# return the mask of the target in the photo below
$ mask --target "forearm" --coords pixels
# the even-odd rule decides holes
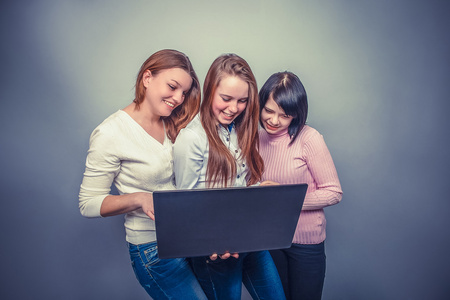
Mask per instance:
[[[114,216],[130,212],[142,208],[147,215],[154,220],[153,213],[153,198],[151,193],[141,192],[137,192],[135,193],[120,195],[109,195],[105,197],[103,201],[100,209],[100,213],[102,217]]]
[[[342,198],[342,191],[338,190],[319,189],[315,191],[306,194],[302,209],[305,210],[313,210],[322,209],[328,206],[334,205],[340,202]]]
[[[319,209],[339,203],[342,198],[342,190],[336,169],[330,153],[321,135],[316,135],[305,145],[304,156],[306,158],[308,169],[314,181],[314,184],[306,195],[303,207],[306,210],[314,210]]]

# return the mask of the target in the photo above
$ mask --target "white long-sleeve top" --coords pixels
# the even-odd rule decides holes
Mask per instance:
[[[181,130],[174,145],[174,169],[176,185],[178,189],[193,189],[206,188],[206,173],[209,155],[209,145],[206,133],[202,126],[199,114],[188,124],[188,126]],[[230,126],[230,128],[226,128],[222,126],[218,126],[218,132],[221,139],[236,159],[237,167],[236,177],[234,179],[233,187],[243,187],[247,186],[246,177],[248,170],[245,161],[240,158],[241,150],[238,144],[237,134],[234,126]]]
[[[79,207],[82,215],[88,217],[101,217],[100,208],[105,197],[109,195],[112,183],[114,183],[120,195],[138,192],[152,192],[156,190],[175,190],[173,169],[172,142],[166,136],[163,145],[151,136],[133,119],[125,112],[120,110],[107,118],[92,132],[86,162],[86,167],[79,194]],[[155,227],[154,221],[149,218],[142,210],[142,208],[125,214],[126,240],[133,244],[139,244],[151,242],[156,240]]]

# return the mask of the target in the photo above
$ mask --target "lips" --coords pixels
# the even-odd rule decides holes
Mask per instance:
[[[279,130],[278,129],[278,127],[275,127],[270,125],[266,122],[265,124],[267,129],[273,131]]]
[[[222,112],[226,119],[230,119],[230,120],[234,118],[235,114],[229,114],[223,111]]]
[[[175,104],[172,103],[164,100],[164,103],[173,109],[174,107],[175,109]]]

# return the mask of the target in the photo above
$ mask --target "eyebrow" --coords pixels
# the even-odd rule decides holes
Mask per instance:
[[[172,81],[176,83],[178,85],[176,86],[182,87],[180,83],[176,80],[174,79],[169,79]],[[184,91],[184,92],[188,92],[190,90],[191,86],[189,87],[185,90]]]
[[[226,94],[220,93],[219,92],[219,96],[224,97],[235,98],[231,96]],[[250,98],[248,97],[245,97],[237,99],[239,100],[243,100],[244,99],[248,100]]]
[[[170,80],[175,82],[177,85],[181,87],[181,86],[178,81],[177,81],[174,79],[170,79]]]

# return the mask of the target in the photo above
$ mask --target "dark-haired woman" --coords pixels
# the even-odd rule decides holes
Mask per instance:
[[[343,194],[333,160],[321,134],[316,130],[306,124],[308,108],[306,92],[299,78],[291,72],[281,72],[272,75],[265,83],[259,92],[261,113],[259,122],[263,128],[260,132],[260,153],[264,161],[265,169],[262,179],[278,182],[284,184],[307,183],[308,189],[293,240],[292,246],[286,249],[270,251],[279,271],[287,299],[321,299],[325,275],[326,261],[324,245],[326,234],[326,221],[323,208],[340,202]]]
[[[184,129],[180,133],[174,146],[174,168],[177,188],[182,189],[224,187],[245,187],[259,182],[263,171],[263,162],[257,150],[258,138],[259,105],[256,81],[250,68],[245,60],[235,54],[228,54],[218,57],[212,64],[206,76],[203,88],[204,93],[199,115]],[[241,299],[242,281],[254,299],[285,299],[278,273],[268,251],[260,251],[237,254],[214,254],[209,257],[199,257],[191,259],[193,269],[208,299]]]
[[[186,259],[159,259],[157,253],[152,192],[156,190],[175,190],[174,182],[172,146],[181,128],[185,127],[197,112],[200,104],[199,82],[190,61],[186,55],[175,50],[162,50],[153,54],[143,63],[137,77],[134,101],[122,110],[117,111],[101,123],[92,133],[86,163],[86,167],[79,195],[79,206],[82,215],[88,217],[104,217],[125,214],[125,229],[132,265],[139,282],[153,299],[207,299]],[[110,186],[114,183],[120,195],[110,195]]]

